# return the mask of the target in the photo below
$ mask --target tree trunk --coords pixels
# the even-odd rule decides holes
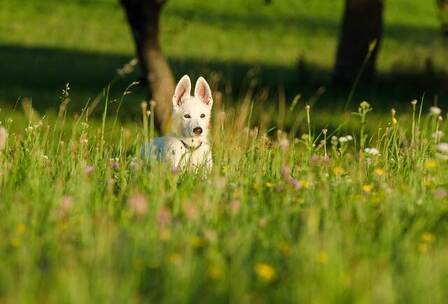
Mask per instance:
[[[333,83],[337,85],[351,85],[355,80],[362,67],[364,62],[369,55],[369,45],[376,40],[376,45],[364,67],[362,79],[367,81],[373,78],[375,71],[375,64],[382,34],[383,20],[383,0],[345,0],[345,9],[336,60],[334,68],[333,79]]]
[[[160,131],[166,131],[169,124],[171,109],[171,101],[175,86],[174,79],[169,65],[161,50],[159,38],[159,24],[161,11],[166,0],[121,0],[121,3],[125,10],[132,32],[135,41],[137,54],[139,61],[144,73],[144,78],[150,96],[152,100],[156,101],[155,112],[155,122],[156,128]]]
[[[441,26],[443,34],[448,37],[448,0],[437,0],[437,4],[439,12],[439,17],[441,21]]]

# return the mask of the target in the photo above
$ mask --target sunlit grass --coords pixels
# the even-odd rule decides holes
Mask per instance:
[[[103,98],[98,105],[108,110],[102,123],[90,118],[87,111],[74,116],[61,107],[57,116],[39,116],[28,103],[23,106],[24,113],[0,112],[0,227],[3,241],[0,246],[0,300],[8,302],[140,302],[149,299],[153,302],[334,302],[338,301],[361,302],[443,302],[447,295],[446,288],[448,269],[446,227],[447,202],[447,146],[444,142],[445,113],[420,101],[410,103],[407,115],[393,112],[381,121],[370,121],[375,111],[364,101],[356,112],[343,119],[354,126],[353,130],[331,126],[322,131],[315,124],[327,124],[313,109],[300,102],[282,112],[285,117],[262,117],[274,111],[252,106],[253,98],[247,98],[237,107],[226,107],[218,98],[215,103],[212,138],[215,167],[208,178],[175,171],[166,164],[141,160],[138,151],[151,129],[139,123],[122,123],[115,120],[115,112],[104,106],[108,100]],[[298,118],[299,133],[292,133],[273,128],[279,122],[294,126]],[[67,86],[62,95],[62,104],[71,97]]]

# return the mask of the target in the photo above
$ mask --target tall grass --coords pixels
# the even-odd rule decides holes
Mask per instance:
[[[9,133],[0,149],[0,301],[6,303],[24,302],[66,303],[191,302],[253,303],[342,302],[422,302],[443,303],[447,297],[448,272],[447,211],[447,148],[440,136],[447,127],[437,107],[426,112],[422,102],[409,104],[409,115],[394,114],[375,129],[367,128],[372,108],[365,101],[349,120],[360,127],[355,134],[342,134],[336,129],[320,131],[313,126],[313,108],[297,102],[281,115],[305,117],[308,125],[304,135],[273,129],[269,123],[286,119],[274,117],[266,123],[261,123],[254,110],[251,96],[238,108],[224,108],[222,101],[215,103],[212,133],[214,168],[208,178],[175,171],[168,164],[149,162],[139,157],[139,147],[152,132],[145,106],[142,124],[122,125],[108,115],[108,98],[103,99],[104,115],[100,122],[90,119],[87,110],[77,117],[66,115],[64,106],[57,118],[37,117],[31,106],[25,107],[28,122],[23,125],[21,116],[1,112],[2,134]]]

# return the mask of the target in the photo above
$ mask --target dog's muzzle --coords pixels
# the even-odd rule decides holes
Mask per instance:
[[[196,127],[193,129],[193,133],[196,135],[201,135],[203,131],[204,130],[200,127]]]

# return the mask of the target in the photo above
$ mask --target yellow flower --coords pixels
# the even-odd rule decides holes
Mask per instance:
[[[362,187],[363,192],[368,193],[370,193],[373,189],[373,185],[369,184],[364,184]]]
[[[172,253],[169,257],[169,261],[173,264],[180,264],[180,263],[182,260],[182,256],[180,254],[176,253]]]
[[[376,168],[374,171],[377,176],[383,176],[385,172],[383,168]]]
[[[16,238],[12,238],[10,242],[12,247],[17,248],[21,246],[21,242],[20,239]]]
[[[212,265],[208,270],[208,275],[211,279],[215,280],[219,280],[222,277],[223,273],[221,268],[217,265]]]
[[[427,160],[424,165],[426,169],[433,169],[437,168],[438,165],[436,161],[431,159],[429,160]]]
[[[323,251],[320,251],[317,257],[317,262],[321,264],[326,264],[328,260],[328,254],[327,252],[322,250]]]
[[[310,182],[306,180],[302,179],[301,178],[300,182],[302,186],[304,189],[308,189],[310,186]]]
[[[195,235],[193,236],[192,237],[190,241],[192,246],[195,247],[201,247],[203,244],[203,240],[199,237]]]
[[[274,185],[270,182],[267,182],[266,185],[267,188],[272,188],[273,186]]]
[[[286,256],[290,256],[292,252],[291,246],[288,243],[284,242],[280,242],[278,245],[278,247],[282,254]]]
[[[436,238],[434,234],[427,232],[426,232],[421,235],[421,241],[425,243],[432,243],[434,242]]]
[[[339,167],[335,167],[333,170],[333,173],[337,176],[344,174],[344,170],[343,168],[338,166]]]
[[[266,263],[257,263],[254,268],[254,270],[259,279],[265,282],[270,282],[275,279],[277,275],[275,270],[273,267]]]
[[[19,223],[16,228],[17,234],[21,235],[25,233],[26,231],[26,227],[23,223]]]

